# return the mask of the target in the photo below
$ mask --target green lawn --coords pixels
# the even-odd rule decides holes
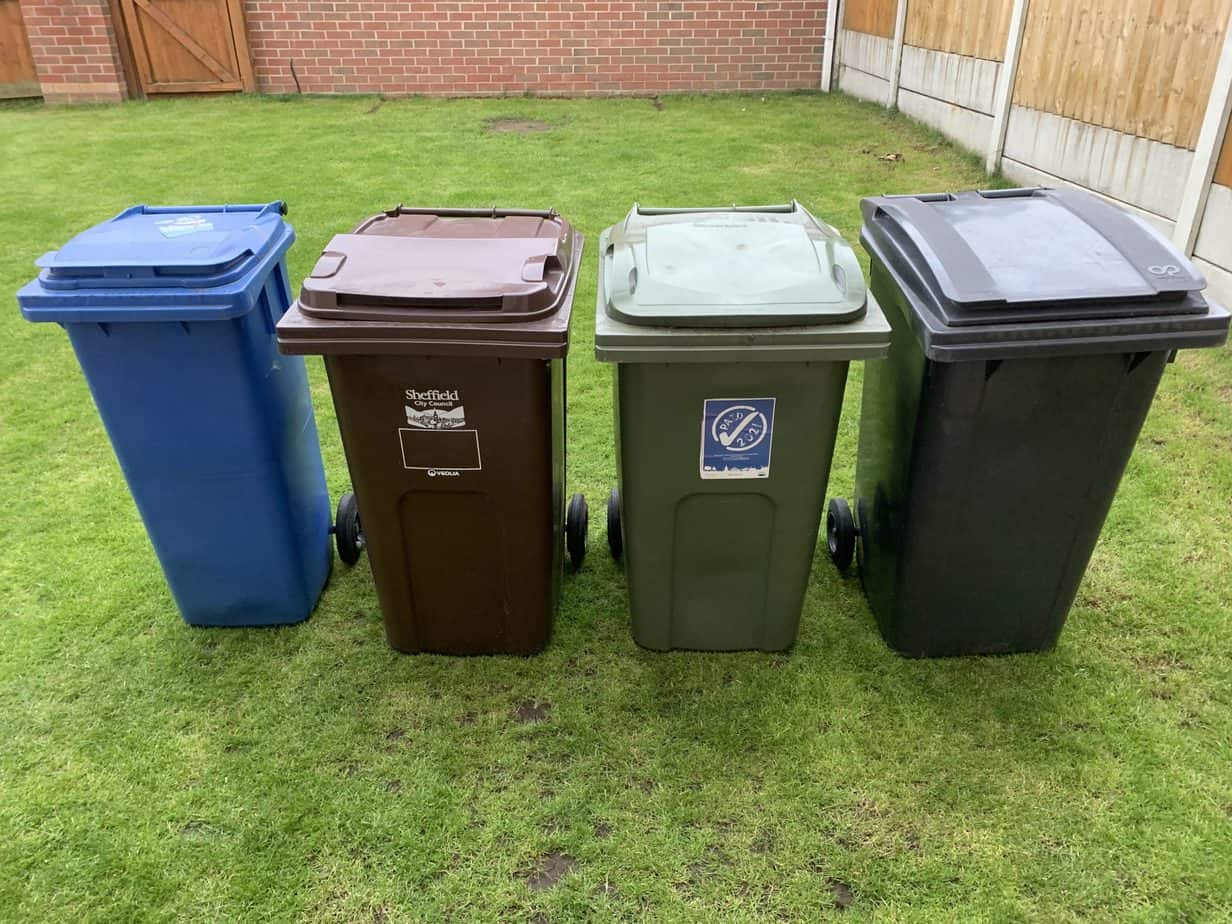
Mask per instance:
[[[905,120],[848,99],[807,95],[616,101],[302,99],[198,99],[57,111],[21,104],[0,106],[0,484],[4,492],[0,595],[0,917],[10,920],[277,920],[322,921],[812,920],[840,912],[845,920],[1232,920],[1232,350],[1185,353],[1168,371],[1058,650],[1048,655],[924,662],[901,660],[882,644],[855,579],[840,579],[818,547],[798,644],[789,655],[650,654],[631,642],[623,575],[606,556],[597,514],[586,569],[568,580],[554,638],[545,655],[527,660],[398,656],[385,645],[368,567],[337,569],[311,621],[285,630],[190,630],[179,620],[62,330],[23,322],[11,294],[32,275],[34,258],[132,203],[288,202],[298,238],[289,262],[297,282],[332,234],[391,204],[556,206],[589,235],[569,358],[570,488],[587,492],[596,513],[614,479],[609,369],[593,360],[594,241],[636,199],[648,204],[765,203],[798,198],[855,240],[860,195],[983,186],[979,164]],[[349,484],[321,364],[309,362],[331,493]],[[861,378],[852,369],[830,493],[851,492]],[[546,120],[550,132],[491,133],[492,117]]]

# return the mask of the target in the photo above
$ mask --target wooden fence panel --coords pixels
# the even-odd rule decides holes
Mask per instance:
[[[1004,55],[1013,0],[909,0],[904,42],[909,45],[988,60],[1001,61]]]
[[[1232,123],[1230,123],[1223,144],[1221,153],[1214,176],[1214,182],[1232,188]]]
[[[847,0],[844,4],[844,28],[850,30],[889,38],[893,38],[897,9],[897,0]]]
[[[1030,0],[1014,98],[1016,104],[1189,149],[1195,145],[1210,91],[1232,0]]]

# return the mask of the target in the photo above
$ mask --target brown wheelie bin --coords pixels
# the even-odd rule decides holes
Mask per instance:
[[[365,220],[352,233],[335,235],[303,284],[299,299],[277,324],[279,347],[286,354],[323,354],[355,494],[339,508],[340,547],[367,548],[390,645],[403,652],[532,654],[542,649],[550,636],[566,549],[576,569],[585,550],[586,509],[580,494],[564,509],[565,431],[565,367],[572,302],[583,237],[554,211],[397,208]]]

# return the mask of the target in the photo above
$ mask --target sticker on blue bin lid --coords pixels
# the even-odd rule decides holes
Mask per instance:
[[[174,218],[166,219],[156,222],[159,232],[165,237],[171,239],[195,233],[215,230],[213,223],[200,214],[193,215],[182,215]]]
[[[704,400],[701,447],[700,474],[701,479],[746,479],[765,478],[769,477],[776,398],[716,398]]]

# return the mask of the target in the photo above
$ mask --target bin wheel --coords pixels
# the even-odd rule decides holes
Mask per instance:
[[[621,523],[620,496],[618,489],[614,487],[610,493],[607,505],[607,539],[612,558],[619,563],[623,554],[623,539]]]
[[[857,530],[850,506],[844,498],[837,497],[831,499],[828,506],[826,521],[827,547],[832,560],[840,573],[846,573],[854,558]]]
[[[588,508],[584,497],[580,492],[571,496],[566,515],[565,530],[566,545],[572,570],[576,572],[580,569],[588,547]]]
[[[349,492],[342,495],[338,504],[335,523],[335,540],[340,559],[349,566],[356,564],[359,559],[365,544],[357,502],[354,494]]]

